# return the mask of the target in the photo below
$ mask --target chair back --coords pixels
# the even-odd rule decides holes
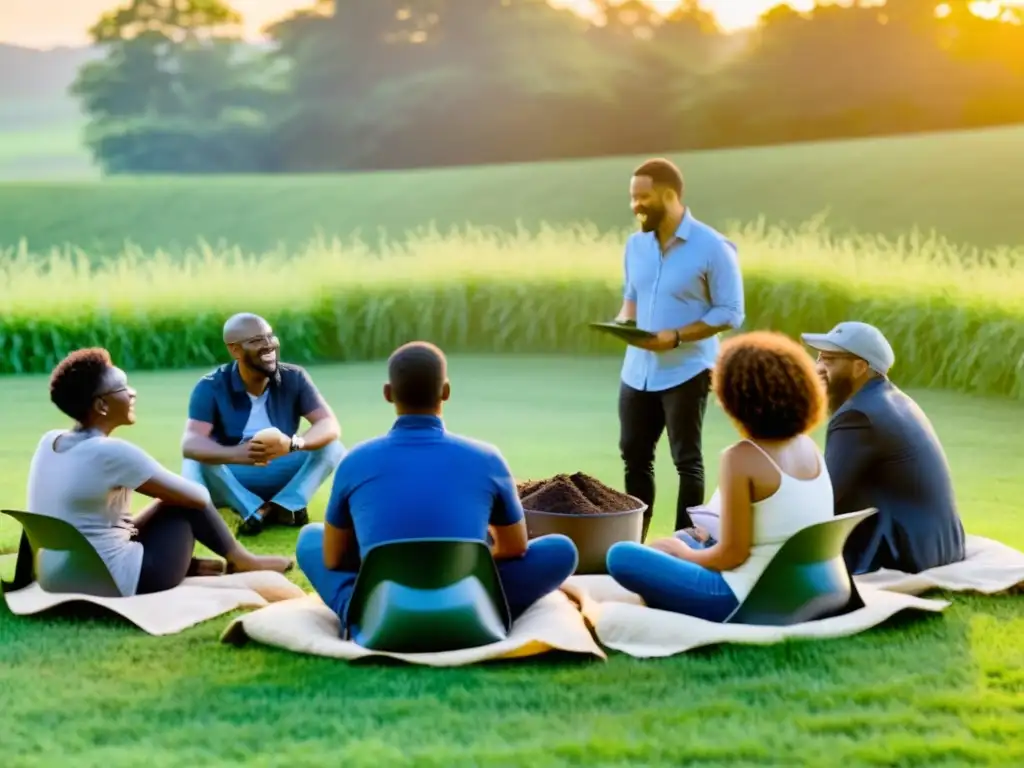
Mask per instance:
[[[2,510],[1,513],[17,521],[22,527],[23,533],[14,582],[3,584],[4,591],[10,591],[26,586],[26,576],[34,573],[35,579],[45,591],[53,593],[76,593],[102,597],[119,597],[121,594],[106,565],[88,541],[73,525],[57,518],[39,514],[12,510]]]
[[[375,650],[403,653],[438,652],[482,646],[506,639],[511,627],[510,613],[496,566],[486,543],[476,540],[419,539],[386,543],[374,547],[364,554],[344,619],[345,636],[361,646]]]
[[[829,520],[807,526],[790,537],[777,552],[741,605],[726,619],[726,623],[779,626],[784,626],[826,618],[863,607],[863,603],[845,563],[843,549],[847,539],[858,524],[878,511],[873,508],[836,516]]]

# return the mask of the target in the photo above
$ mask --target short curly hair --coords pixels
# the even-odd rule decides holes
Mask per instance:
[[[113,365],[108,350],[101,348],[86,348],[71,352],[53,369],[50,379],[50,398],[60,411],[78,422],[83,422],[87,417],[94,397],[106,372]]]
[[[750,439],[784,440],[812,431],[825,417],[827,409],[827,395],[824,383],[817,374],[813,360],[796,341],[783,334],[772,331],[756,331],[733,336],[722,343],[713,375],[713,389],[724,410]]]

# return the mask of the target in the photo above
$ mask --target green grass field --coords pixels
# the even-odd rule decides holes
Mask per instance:
[[[41,433],[64,422],[48,400],[44,373],[69,347],[107,345],[139,389],[139,425],[123,434],[175,469],[188,392],[203,368],[221,359],[220,326],[227,313],[247,308],[268,315],[281,335],[286,360],[369,361],[311,368],[318,385],[336,408],[349,444],[386,430],[393,416],[380,396],[385,354],[409,338],[430,338],[452,352],[449,427],[498,444],[521,479],[580,470],[621,488],[615,411],[620,348],[581,331],[581,324],[618,309],[623,229],[630,226],[626,183],[639,158],[346,176],[0,183],[0,371],[37,374],[0,378],[0,489],[4,506],[23,506],[27,464]],[[347,766],[662,765],[937,766],[1024,765],[1024,604],[1019,596],[957,597],[943,616],[902,620],[845,641],[712,649],[664,660],[639,661],[613,655],[606,664],[554,658],[457,670],[349,665],[252,646],[236,650],[216,643],[229,616],[169,638],[153,639],[114,620],[16,619],[0,607],[0,708],[11,715],[0,733],[3,766],[254,766],[342,763]],[[1024,455],[1017,426],[1024,412],[1024,220],[1020,173],[1024,128],[680,155],[695,214],[726,229],[740,243],[749,328],[823,331],[842,318],[880,324],[896,347],[895,381],[918,397],[945,444],[968,531],[1023,548]],[[718,453],[736,437],[719,409],[710,408],[705,435],[709,496],[715,486]],[[677,483],[663,442],[654,533],[668,531]],[[41,134],[0,143],[0,169],[41,149],[67,140]],[[271,531],[257,541],[261,551],[291,552],[295,532]],[[13,550],[19,531],[0,519],[0,552]],[[827,208],[829,227],[792,228]],[[310,509],[319,518],[328,492],[325,486]],[[935,229],[936,238],[907,233]]]
[[[1021,765],[1024,757],[1024,607],[1020,596],[958,597],[942,617],[903,620],[850,639],[766,647],[725,647],[662,660],[633,660],[613,654],[607,663],[557,658],[451,670],[351,665],[253,646],[241,650],[217,644],[229,616],[165,639],[151,638],[114,620],[85,623],[68,618],[16,619],[0,608],[0,708],[10,714],[0,736],[5,768],[69,764],[77,766],[270,766],[332,764],[351,766],[562,766],[681,765],[690,760],[703,766],[906,766]],[[499,444],[517,475],[526,477],[580,470],[622,487],[616,448],[616,359],[482,357],[451,359],[453,397],[446,417],[449,427]],[[1005,427],[1020,420],[1019,404],[932,392],[915,392],[947,448],[968,530],[1024,548],[1018,501],[1024,489],[1024,463],[1017,435]],[[0,447],[0,483],[7,506],[23,503],[25,468],[39,434],[64,422],[47,399],[43,376],[0,380],[0,410],[7,438]],[[174,468],[187,395],[200,371],[137,374],[139,425],[124,433]],[[312,368],[313,377],[339,413],[348,444],[380,432],[393,418],[380,393],[383,363]],[[711,493],[718,454],[735,436],[716,407],[709,410],[705,442]],[[675,489],[665,444],[661,445],[656,531],[667,533]],[[289,550],[295,533],[274,531],[259,542],[266,551]],[[8,519],[0,524],[0,543],[10,549],[17,531]],[[310,510],[319,518],[326,488]]]
[[[0,248],[14,246],[24,237],[35,252],[70,243],[95,253],[119,253],[127,239],[145,249],[190,247],[200,238],[258,252],[273,249],[280,241],[292,247],[303,244],[316,232],[346,237],[355,231],[375,242],[382,227],[393,239],[433,221],[441,230],[463,225],[536,228],[543,221],[557,226],[588,220],[605,229],[629,226],[628,177],[641,157],[619,157],[582,161],[406,172],[292,177],[119,179],[99,186],[89,181],[0,183]],[[967,132],[676,154],[687,179],[689,202],[698,216],[717,226],[764,217],[773,224],[797,225],[827,210],[829,225],[838,233],[859,232],[901,235],[915,227],[981,248],[1024,243],[1024,190],[1018,158],[1024,156],[1024,127]]]

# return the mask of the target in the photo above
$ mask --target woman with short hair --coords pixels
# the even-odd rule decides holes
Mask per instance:
[[[109,353],[100,347],[73,351],[53,369],[50,380],[50,400],[76,424],[69,430],[50,430],[43,435],[32,458],[28,483],[28,512],[59,518],[79,530],[104,562],[122,596],[159,592],[178,586],[186,576],[220,573],[223,563],[193,557],[196,541],[227,560],[227,572],[266,570],[284,572],[292,567],[291,558],[253,555],[236,540],[212,504],[207,489],[167,470],[138,446],[110,435],[118,428],[135,424],[136,391],[129,386],[126,374],[112,363]],[[156,500],[137,516],[131,516],[131,492],[138,492]]]
[[[654,541],[648,546],[630,542],[615,543],[606,555],[609,574],[623,587],[641,596],[648,606],[717,622],[724,621],[743,601],[778,550],[793,535],[805,527],[831,519],[834,514],[832,483],[821,452],[809,433],[825,418],[827,407],[826,389],[806,351],[795,341],[779,333],[760,331],[735,336],[723,342],[713,374],[713,389],[724,410],[743,437],[721,455],[718,494],[721,500],[719,541],[707,545],[686,534]]]

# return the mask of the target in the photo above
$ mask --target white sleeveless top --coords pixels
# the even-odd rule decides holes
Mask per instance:
[[[781,476],[780,486],[771,496],[752,504],[752,544],[749,558],[740,567],[720,573],[740,603],[744,600],[775,554],[790,537],[807,526],[831,519],[834,515],[833,486],[823,457],[818,450],[819,473],[815,478],[804,480],[787,475],[761,447],[748,440],[764,455]]]

